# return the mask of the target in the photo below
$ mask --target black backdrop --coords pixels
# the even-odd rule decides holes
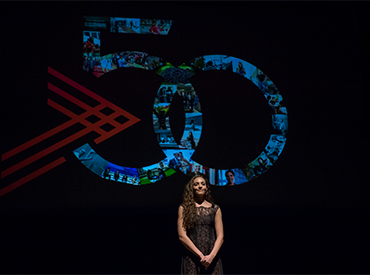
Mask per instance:
[[[1,150],[2,154],[68,120],[66,116],[47,105],[47,98],[61,100],[46,87],[48,82],[57,84],[71,92],[71,88],[49,75],[46,68],[51,67],[138,117],[141,121],[97,146],[91,141],[99,135],[91,133],[71,143],[1,181],[1,188],[61,156],[66,158],[66,162],[0,198],[1,220],[1,272],[6,273],[178,273],[182,248],[177,238],[176,225],[177,211],[187,177],[177,174],[158,183],[146,186],[125,186],[101,179],[81,165],[71,151],[87,142],[106,159],[120,165],[134,167],[145,166],[161,159],[162,153],[156,143],[151,117],[151,107],[162,78],[151,72],[136,69],[116,70],[99,79],[84,73],[81,62],[83,15],[170,19],[175,21],[168,36],[121,34],[102,37],[103,54],[127,50],[141,51],[160,57],[176,66],[195,57],[211,54],[226,54],[246,60],[266,73],[281,91],[289,113],[289,131],[286,145],[276,164],[266,173],[249,183],[232,188],[214,187],[212,192],[223,213],[225,242],[221,250],[225,273],[366,273],[368,256],[366,223],[369,215],[367,197],[368,187],[365,172],[369,150],[367,100],[363,57],[367,28],[364,11],[369,6],[361,3],[262,3],[128,2],[90,2],[64,3],[16,3],[2,8],[2,29]],[[264,101],[252,84],[236,75],[223,72],[205,72],[193,77],[192,82],[202,103],[204,121],[202,139],[195,156],[205,165],[222,168],[240,165],[255,158],[267,143],[270,119]],[[3,170],[44,148],[38,145],[0,164]],[[47,141],[43,146],[50,145],[80,129],[78,125]]]

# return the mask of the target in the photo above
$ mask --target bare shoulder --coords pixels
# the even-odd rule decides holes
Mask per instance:
[[[216,210],[216,213],[221,213],[221,207],[219,205],[215,204],[214,206]]]
[[[182,215],[182,214],[184,210],[184,208],[181,204],[178,209],[178,214],[181,215]]]

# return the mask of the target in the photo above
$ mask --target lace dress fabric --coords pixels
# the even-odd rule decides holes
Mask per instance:
[[[195,227],[187,231],[187,235],[192,241],[199,250],[205,255],[209,255],[213,248],[216,239],[215,226],[215,215],[220,206],[217,205],[212,205],[212,207],[197,207],[197,221]],[[188,253],[182,257],[181,274],[223,274],[223,269],[221,259],[216,255],[211,264],[208,268],[205,268],[200,262],[199,258],[189,251],[187,251]]]

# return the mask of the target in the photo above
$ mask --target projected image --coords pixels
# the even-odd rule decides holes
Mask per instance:
[[[192,85],[189,83],[185,84],[181,83],[176,84],[163,83],[158,90],[153,109],[153,122],[154,130],[157,135],[157,139],[160,147],[164,148],[173,149],[177,148],[190,150],[195,149],[200,139],[202,128],[202,115],[200,111],[201,110],[199,100]],[[174,95],[175,92],[182,98],[185,114],[185,128],[179,145],[177,144],[173,137],[170,127],[169,116],[170,103]]]
[[[167,157],[163,162],[139,169],[140,179],[141,184],[154,183],[165,177],[169,176],[172,172],[166,173],[166,165],[174,171],[180,171],[188,175],[202,171],[210,177],[212,184],[220,186],[234,186],[249,181],[267,171],[278,158],[285,144],[288,127],[287,109],[284,104],[283,98],[274,83],[260,70],[253,65],[241,59],[225,55],[207,55],[195,58],[176,67],[160,58],[136,51],[123,51],[123,52],[111,54],[100,57],[89,56],[92,52],[84,54],[84,69],[91,72],[98,77],[115,69],[130,67],[151,70],[163,77],[164,81],[157,91],[153,106],[153,126],[159,145]],[[194,166],[191,157],[200,140],[202,129],[202,114],[199,99],[190,81],[191,77],[199,70],[227,70],[243,76],[253,82],[259,89],[269,105],[272,118],[272,133],[269,141],[264,150],[259,157],[241,168],[232,168],[227,170],[205,167],[200,164]],[[181,99],[185,116],[185,127],[179,145],[175,140],[171,130],[169,115],[170,105],[176,93]],[[157,20],[155,24],[157,28],[162,21]],[[154,21],[142,21],[142,23],[153,23]]]
[[[172,20],[152,19],[143,19],[141,20],[140,29],[140,33],[143,34],[148,34],[163,35],[167,35],[172,25]]]
[[[276,133],[285,136],[288,131],[288,119],[286,114],[275,114],[271,117],[273,117],[272,122],[273,129],[276,130]]]
[[[116,33],[140,33],[140,19],[132,18],[110,17],[110,31]]]
[[[113,70],[117,69],[117,64],[115,64],[115,55],[113,54],[109,54],[104,56],[95,58],[95,64],[94,68],[93,73],[94,76],[99,77]]]
[[[174,67],[171,63],[167,62],[164,65],[157,69],[156,73],[163,77],[164,78],[164,82],[176,84],[180,85],[181,84],[185,85],[186,82],[186,84],[190,84],[190,79],[194,74],[194,69],[191,67],[184,64],[181,65],[177,67]]]
[[[164,103],[171,103],[175,93],[176,93],[177,89],[177,85],[171,84],[162,84],[158,90],[157,95],[155,99],[155,104]]]
[[[264,150],[264,151],[266,155],[273,164],[278,158],[282,151],[285,144],[286,139],[284,136],[280,135],[272,134],[268,143]]]
[[[191,83],[185,83],[187,84],[179,83],[178,82],[177,89],[178,95],[180,96],[183,102],[184,110],[187,113],[199,113],[200,111],[200,106],[199,99]]]
[[[198,112],[199,113],[186,113],[185,129],[182,136],[181,143],[179,148],[185,148],[189,150],[194,149],[195,149],[199,142],[202,130],[202,114]]]
[[[87,143],[73,151],[76,157],[90,170],[99,176],[105,179],[117,182],[138,185],[140,184],[137,169],[135,168],[123,167],[112,163],[107,161],[94,151],[88,143]]]
[[[166,148],[177,148],[178,146],[174,139],[173,138],[172,133],[170,128],[169,115],[170,104],[166,103],[158,103],[153,105],[153,122],[154,130],[157,135],[157,139],[161,147]]]
[[[251,79],[251,77],[255,71],[256,69],[256,67],[247,62],[240,59],[234,58],[232,62],[233,69],[233,73],[234,72],[245,77],[249,79]]]
[[[206,172],[206,168],[201,164],[194,161],[191,164],[191,172],[187,174],[190,177],[192,177],[199,174],[204,174],[205,176]]]
[[[233,67],[232,63],[235,58],[233,57],[228,56],[224,55],[208,55],[206,56],[202,56],[194,59],[190,61],[190,64],[193,68],[203,70],[205,71],[210,70],[223,70],[232,71]]]
[[[194,170],[194,166],[192,166],[196,163],[191,159],[192,153],[193,155],[194,150],[181,150],[164,149],[163,152],[165,153],[166,157],[163,161],[168,166],[176,171],[180,171],[186,174],[190,173]]]
[[[162,179],[170,176],[175,173],[176,173],[176,171],[168,166],[168,165],[163,162],[165,161],[160,161],[159,163],[148,166],[138,169],[139,176],[140,182],[143,185],[147,184],[154,183]]]
[[[245,175],[241,169],[226,169],[228,170],[214,169],[210,168],[207,172],[209,177],[210,184],[218,186],[233,186],[248,182],[248,180]]]
[[[251,162],[244,168],[242,170],[248,181],[250,181],[255,178],[261,175],[269,169],[273,164],[274,160],[268,155],[264,152],[262,152],[256,159]]]
[[[100,54],[100,47],[101,43],[100,38],[100,31],[83,31],[83,53],[91,53]]]
[[[100,66],[100,31],[83,31],[83,70],[84,70],[92,74],[97,71],[98,66]]]
[[[180,144],[180,148],[195,149],[199,141],[202,131],[202,116],[199,99],[193,87],[190,83],[183,84],[179,83],[177,86],[177,93],[181,98],[183,103],[185,114],[185,129],[182,136]]]
[[[137,68],[149,70],[156,70],[164,64],[162,59],[154,56],[149,56],[147,53],[134,51],[124,51],[122,52],[105,55],[101,57],[96,57],[95,59],[97,63],[95,65],[93,74],[97,77],[99,77],[113,70],[120,68]]]
[[[123,183],[135,185],[140,185],[140,183],[138,175],[138,169],[134,168],[124,167],[110,163],[108,163],[102,175],[102,178],[113,181],[121,183]]]
[[[93,74],[98,73],[98,68],[100,65],[100,59],[99,55],[89,52],[91,53],[84,53],[83,56],[83,70],[87,71],[88,73]]]
[[[102,175],[109,162],[104,159],[94,151],[88,143],[87,143],[73,151],[75,155],[81,162],[84,165],[90,170],[96,174],[100,176]]]
[[[88,16],[84,16],[84,29],[87,30],[99,30],[108,29],[109,25],[109,17]]]

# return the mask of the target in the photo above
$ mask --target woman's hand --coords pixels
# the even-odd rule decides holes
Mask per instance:
[[[212,262],[214,258],[214,257],[210,255],[205,255],[207,256],[203,256],[202,260],[201,258],[201,263],[206,267],[208,267]]]

